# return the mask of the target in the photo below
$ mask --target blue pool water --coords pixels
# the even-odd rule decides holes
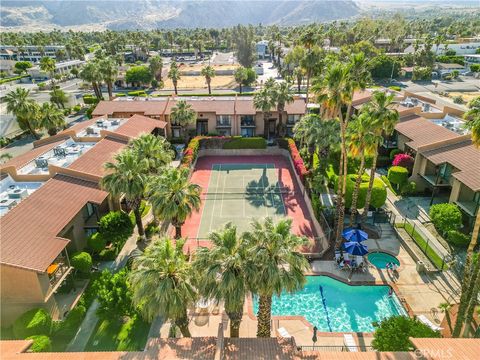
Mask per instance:
[[[390,286],[351,286],[327,276],[307,276],[307,283],[302,290],[293,294],[283,294],[279,297],[274,297],[272,304],[272,315],[298,315],[303,316],[314,326],[323,332],[374,332],[373,322],[396,315],[405,315],[406,313],[395,294],[388,297]],[[258,300],[254,298],[254,313],[258,312]]]
[[[390,263],[394,263],[398,266],[400,264],[399,260],[395,257],[389,254],[381,252],[375,252],[368,254],[368,258],[369,262],[373,264],[376,267],[382,269],[386,269],[386,264],[390,262]]]

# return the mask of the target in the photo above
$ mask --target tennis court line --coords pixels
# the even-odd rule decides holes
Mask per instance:
[[[199,235],[202,223],[203,223],[204,215],[203,217],[206,206],[206,204],[204,204],[202,210],[199,224],[197,230],[196,238],[199,239]],[[213,168],[215,164],[212,164],[210,168],[210,175],[207,187],[206,191],[207,190],[208,192],[208,187],[210,186],[211,180],[211,175],[213,172]],[[205,201],[207,196],[208,195],[205,195],[205,199],[202,201]]]
[[[215,195],[214,199],[212,211],[210,222],[210,225],[208,231],[210,233],[212,228],[212,224],[214,216],[214,212],[216,203],[216,199],[217,197]],[[216,187],[218,188],[219,178],[220,180],[221,168],[222,164],[219,164],[219,168],[218,172],[219,176],[218,175]]]
[[[267,175],[267,176],[266,176],[268,180],[268,177],[267,168],[267,164],[264,164],[264,170]],[[268,217],[268,205],[267,207],[265,203],[265,207],[266,217]],[[262,176],[262,185],[264,189],[266,189],[265,182],[264,183],[264,179]],[[271,199],[273,200],[272,196],[272,194],[270,194]],[[263,195],[262,197],[265,202],[265,198]],[[272,200],[272,204],[273,202]]]

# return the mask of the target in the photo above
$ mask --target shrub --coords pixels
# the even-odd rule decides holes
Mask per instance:
[[[183,157],[181,163],[181,167],[184,168],[190,168],[196,159],[198,155],[198,151],[200,146],[200,140],[205,138],[201,136],[197,136],[192,139],[187,146],[184,151]]]
[[[387,192],[385,186],[381,180],[375,178],[372,189],[370,205],[375,208],[379,208],[384,205],[387,197]],[[363,175],[358,194],[357,203],[357,208],[362,208],[365,206],[366,194],[368,189],[370,176],[366,175]],[[352,200],[353,192],[357,175],[349,174],[347,177],[347,183],[345,199],[345,207],[350,208],[352,204]],[[334,189],[337,189],[338,184],[336,184]]]
[[[412,182],[404,183],[400,188],[400,194],[405,196],[406,195],[411,195],[415,194],[416,190],[416,184],[414,181],[410,181]]]
[[[101,233],[98,232],[93,234],[88,238],[87,243],[88,246],[94,253],[98,253],[105,248],[106,244],[106,240],[104,236],[103,237]]]
[[[400,92],[402,90],[400,86],[395,86],[396,85],[392,86],[387,87],[392,90]]]
[[[393,149],[391,150],[389,155],[390,159],[390,160],[394,161],[393,160],[397,154],[399,154],[403,152],[399,149]]]
[[[304,179],[308,172],[305,166],[302,158],[297,148],[294,140],[289,138],[288,140],[287,138],[288,143],[288,147],[294,166],[295,170],[299,177],[302,182],[304,182]]]
[[[77,104],[78,105],[73,106],[73,111],[77,113],[81,110],[82,106],[81,108],[81,105]]]
[[[397,185],[397,189],[401,187],[401,185],[402,185],[407,182],[408,178],[408,171],[405,167],[397,166],[393,166],[389,168],[387,176],[389,181],[393,184]]]
[[[459,96],[455,96],[453,99],[453,102],[456,104],[464,104],[465,102],[462,96],[461,95],[457,95]]]
[[[457,205],[448,203],[441,204],[437,204],[430,207],[429,215],[435,228],[443,235],[447,234],[450,230],[457,230],[461,227],[462,223],[462,214]]]
[[[378,351],[411,351],[412,345],[409,340],[410,337],[417,338],[439,338],[440,334],[424,324],[415,319],[400,315],[385,319],[379,324],[374,333],[374,338],[372,342],[373,348]]]
[[[52,343],[49,337],[45,335],[35,335],[28,337],[27,340],[33,340],[33,342],[30,348],[31,351],[36,353],[37,352],[50,352],[52,348]]]
[[[21,339],[34,335],[49,335],[51,331],[52,321],[50,314],[44,309],[38,308],[27,311],[23,314],[14,322],[13,327],[13,332],[16,338]]]
[[[83,100],[85,104],[89,105],[93,105],[98,103],[98,99],[94,96],[90,94],[87,94],[83,95]]]
[[[111,248],[100,251],[99,256],[100,260],[105,261],[112,261],[116,259],[117,253],[115,248],[113,247],[111,247]]]
[[[466,247],[470,242],[470,237],[462,233],[457,230],[449,230],[447,234],[447,238],[446,240],[450,243],[457,246]]]
[[[98,315],[105,318],[128,315],[132,313],[133,309],[132,300],[132,295],[129,283],[127,279],[128,274],[125,268],[114,274],[107,270],[103,271],[97,281],[95,282],[94,287],[99,305],[97,312]]]
[[[126,97],[126,94],[124,93],[116,93],[116,97]]]
[[[132,235],[134,226],[131,221],[129,215],[124,212],[120,211],[111,211],[102,217],[98,223],[99,227],[99,231],[104,238],[106,242],[110,242],[117,246],[122,244]]]
[[[53,333],[55,337],[59,336],[63,338],[69,339],[74,336],[85,316],[86,312],[86,307],[78,303],[67,315],[63,321],[54,322],[55,325]]]
[[[147,95],[145,91],[143,90],[137,90],[135,91],[129,91],[127,94],[127,95],[132,96],[138,96]]]
[[[225,143],[223,146],[224,149],[265,149],[267,145],[265,139],[261,137],[255,137],[247,138],[239,137],[235,137],[230,141]]]
[[[145,233],[147,238],[150,238],[155,234],[159,233],[160,230],[158,225],[154,222],[150,222],[145,228]]]
[[[79,252],[75,254],[71,258],[70,262],[73,268],[80,272],[80,273],[87,274],[89,273],[92,267],[92,259],[90,255],[86,252]]]
[[[392,163],[394,166],[398,166],[403,167],[408,169],[409,173],[411,173],[413,169],[414,163],[414,158],[407,154],[402,153],[395,155],[395,156]]]

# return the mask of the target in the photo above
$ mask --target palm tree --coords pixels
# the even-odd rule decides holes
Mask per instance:
[[[170,118],[171,116],[171,121],[172,125],[181,126],[182,136],[186,127],[191,124],[195,123],[197,116],[195,111],[190,104],[189,104],[184,100],[179,100],[173,108],[172,107]]]
[[[128,207],[133,210],[138,231],[140,237],[144,238],[145,234],[140,209],[141,201],[144,196],[147,180],[147,176],[149,164],[147,159],[139,157],[138,154],[131,149],[125,149],[114,156],[115,162],[109,162],[105,163],[104,168],[108,172],[101,181],[101,186],[113,196],[118,197],[124,194]]]
[[[65,109],[65,104],[69,103],[68,102],[68,97],[67,95],[62,89],[58,88],[54,88],[50,93],[50,102],[54,103],[59,108]]]
[[[175,229],[175,238],[178,239],[181,237],[181,227],[187,218],[194,210],[198,211],[200,207],[200,194],[201,190],[200,185],[189,183],[188,169],[167,168],[161,176],[155,177],[150,181],[148,188],[149,199],[152,205],[154,213],[162,219],[171,222]]]
[[[253,99],[253,103],[256,110],[260,110],[263,114],[264,124],[264,138],[268,139],[268,122],[271,115],[271,110],[275,105],[270,88],[264,87],[259,91],[255,92]]]
[[[234,73],[234,77],[236,82],[239,86],[239,90],[240,94],[242,93],[242,89],[243,83],[247,80],[248,76],[248,75],[245,68],[244,67],[240,67],[236,69]]]
[[[246,275],[247,257],[247,249],[242,238],[237,235],[237,227],[228,222],[223,229],[210,233],[208,238],[214,246],[209,249],[204,247],[198,248],[196,253],[193,267],[196,273],[200,274],[199,290],[202,295],[208,298],[213,298],[219,301],[224,301],[225,305],[225,310],[230,320],[230,337],[239,337],[239,329],[243,314],[243,310],[245,297],[248,292],[248,279]]]
[[[285,130],[286,128],[283,122],[283,116],[285,109],[286,104],[292,103],[294,100],[293,96],[290,92],[290,84],[287,82],[283,82],[281,83],[277,83],[273,86],[271,90],[272,94],[272,99],[276,105],[278,116],[279,121],[278,126],[278,133],[282,138],[285,134]]]
[[[100,71],[97,63],[93,61],[89,61],[88,63],[84,65],[79,74],[80,78],[91,83],[97,99],[101,99],[102,95],[101,90],[99,85],[102,80]]]
[[[358,197],[363,174],[365,170],[365,156],[373,153],[377,151],[378,143],[382,140],[381,136],[375,134],[376,129],[376,125],[372,120],[368,112],[363,112],[352,122],[350,122],[348,129],[349,151],[350,155],[354,157],[360,158],[360,163],[352,195],[351,209],[350,222],[350,226],[353,226],[356,220]]]
[[[451,334],[453,331],[450,315],[451,304],[447,302],[444,302],[439,305],[440,310],[445,314],[445,317],[447,321],[449,328]]]
[[[468,105],[469,109],[464,115],[464,119],[468,121],[464,126],[471,131],[472,139],[473,143],[478,147],[480,147],[480,96],[470,101]]]
[[[259,296],[259,303],[257,333],[257,337],[271,337],[271,307],[273,295],[280,296],[283,291],[292,292],[300,290],[304,285],[306,281],[304,273],[309,267],[307,259],[297,250],[307,241],[304,237],[293,235],[291,227],[292,219],[283,219],[276,223],[268,216],[264,221],[252,220],[251,229],[244,234],[244,238],[248,251],[249,264],[247,268],[247,276],[253,293]]]
[[[162,81],[162,77],[163,61],[161,57],[157,55],[158,56],[154,56],[149,59],[149,68],[154,78],[158,81]]]
[[[16,118],[20,129],[24,130],[28,129],[28,130],[36,139],[40,138],[35,130],[37,126],[35,114],[38,106],[33,99],[29,97],[30,91],[26,89],[21,87],[17,87],[16,89],[8,93],[5,97],[5,101],[7,105],[7,112],[13,114]]]
[[[201,69],[201,75],[205,77],[208,87],[208,91],[210,95],[211,93],[211,81],[214,76],[215,78],[215,72],[214,68],[209,65]]]
[[[105,57],[104,59],[100,60],[98,65],[99,71],[103,80],[104,80],[107,85],[108,92],[110,101],[113,97],[113,83],[117,80],[118,72],[118,66],[116,62],[113,58],[109,57]]]
[[[335,120],[321,120],[320,116],[313,114],[307,114],[300,119],[300,121],[296,123],[293,129],[294,137],[300,144],[302,148],[307,147],[310,155],[310,168],[312,168],[313,162],[313,154],[316,152],[323,152],[323,157],[327,157],[330,150],[334,145],[339,143],[340,139],[339,134],[339,123]]]
[[[323,51],[318,47],[316,46],[312,48],[308,48],[304,56],[300,61],[300,66],[304,73],[306,78],[306,98],[308,103],[309,89],[310,85],[310,81],[312,77],[315,73],[317,71],[321,68],[324,56]]]
[[[40,69],[45,72],[49,74],[52,84],[53,86],[54,84],[54,77],[56,68],[56,64],[54,59],[49,57],[42,57],[40,60]]]
[[[46,129],[49,135],[52,136],[57,134],[58,129],[63,127],[66,125],[63,112],[57,107],[53,104],[48,102],[43,104],[40,108],[39,115],[39,123],[42,128]]]
[[[375,91],[372,95],[370,102],[366,106],[365,112],[367,111],[375,124],[377,136],[383,135],[388,136],[392,134],[399,119],[399,114],[397,110],[392,107],[394,100],[394,94],[387,94],[381,91]],[[378,155],[378,147],[380,144],[380,139],[377,137],[378,141],[373,154],[372,166],[370,170],[370,177],[366,195],[365,204],[361,222],[363,223],[366,221],[370,205],[371,196],[374,180]]]
[[[130,144],[132,149],[138,156],[147,160],[148,162],[148,173],[152,175],[157,174],[161,171],[163,167],[169,164],[173,158],[173,152],[170,144],[165,138],[151,134],[141,134],[140,136],[132,140]]]
[[[178,81],[181,77],[180,78],[180,73],[177,65],[175,61],[173,61],[170,66],[170,69],[168,73],[168,78],[171,79],[174,87],[175,94],[177,95],[178,93],[177,89]]]
[[[133,294],[132,299],[134,304],[138,307],[145,318],[151,321],[158,316],[171,320],[180,330],[184,337],[191,337],[188,325],[189,321],[187,313],[188,307],[194,304],[197,298],[196,291],[192,283],[192,276],[191,265],[183,252],[184,241],[180,239],[176,241],[175,246],[169,238],[163,238],[148,246],[143,254],[134,259],[129,279]]]

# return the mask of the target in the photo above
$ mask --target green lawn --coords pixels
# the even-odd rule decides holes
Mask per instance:
[[[90,338],[84,351],[142,351],[144,348],[146,343],[150,325],[138,316],[134,316],[134,317],[127,319],[125,323],[122,319],[109,319],[101,320],[97,325],[95,331]]]
[[[398,228],[404,228],[408,234],[412,234],[411,236],[417,244],[423,251],[429,259],[437,268],[441,270],[443,265],[443,270],[449,269],[448,268],[447,264],[443,264],[442,258],[429,246],[424,238],[413,228],[411,224],[407,223],[397,223],[394,225]]]

